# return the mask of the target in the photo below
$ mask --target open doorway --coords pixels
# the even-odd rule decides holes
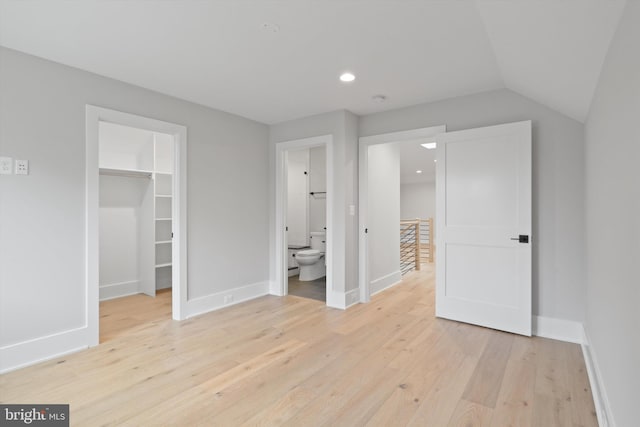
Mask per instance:
[[[103,342],[149,322],[171,317],[172,271],[173,260],[172,253],[173,217],[172,212],[174,139],[172,135],[106,122],[99,122],[99,263],[100,341]]]
[[[359,189],[360,223],[360,280],[361,302],[368,302],[371,296],[400,282],[403,276],[412,271],[421,269],[424,264],[432,265],[434,253],[433,236],[435,190],[435,155],[429,144],[433,141],[433,137],[447,131],[444,126],[433,127],[360,138]]]
[[[181,126],[133,115],[87,105],[87,290],[88,322],[93,346],[163,317],[182,318],[186,294],[186,130]]]
[[[432,128],[360,138],[361,276],[361,299],[367,302],[370,296],[401,281],[403,264],[399,260],[406,241],[399,240],[393,231],[399,217],[400,145],[418,143],[427,150],[431,144],[436,145],[436,228],[438,254],[436,263],[435,316],[529,336],[532,332],[531,297],[531,121],[524,121],[445,133],[445,129]],[[411,246],[415,248],[415,270],[419,269],[419,226],[422,221],[407,219],[400,222],[401,232],[415,230]],[[406,173],[420,175],[424,173],[425,164],[408,167]]]
[[[276,235],[277,280],[280,295],[288,294],[328,302],[333,283],[332,270],[332,194],[331,190],[332,146],[332,136],[323,136],[276,144],[276,230],[280,230]]]
[[[286,221],[288,262],[288,294],[300,297],[326,301],[326,200],[327,196],[326,179],[326,149],[324,145],[313,147],[287,150],[287,217]]]

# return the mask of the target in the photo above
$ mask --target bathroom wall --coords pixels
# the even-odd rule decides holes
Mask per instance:
[[[309,149],[309,172],[308,176],[309,182],[309,192],[326,192],[326,148],[322,146]],[[323,231],[326,226],[326,194],[317,194],[313,196],[309,195],[309,231]]]
[[[308,208],[309,190],[308,181],[309,149],[302,150],[292,150],[287,153],[287,218],[286,225],[288,229],[287,238],[289,246],[307,246],[310,244],[309,239],[309,229],[308,225],[309,215]]]

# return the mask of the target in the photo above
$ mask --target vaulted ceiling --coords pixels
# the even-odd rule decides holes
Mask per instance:
[[[263,122],[272,123],[339,109],[347,109],[359,115],[505,87],[515,91],[582,122],[586,118],[602,64],[624,6],[624,0],[298,0],[124,1],[0,0],[0,45]],[[357,79],[349,84],[340,83],[338,77],[345,69],[353,72]],[[382,104],[371,97],[380,94],[387,98]]]

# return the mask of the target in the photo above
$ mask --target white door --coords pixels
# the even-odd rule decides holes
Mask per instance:
[[[437,139],[436,199],[437,203],[436,316],[530,336],[531,332],[531,121],[514,123],[442,134]]]

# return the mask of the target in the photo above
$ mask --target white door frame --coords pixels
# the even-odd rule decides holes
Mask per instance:
[[[287,151],[322,146],[326,146],[326,186],[327,190],[326,199],[326,250],[325,254],[326,264],[326,285],[327,305],[334,286],[333,269],[333,262],[334,246],[336,242],[334,231],[333,210],[333,181],[333,139],[332,134],[282,142],[275,144],[275,185],[276,208],[275,219],[275,258],[276,268],[275,272],[276,288],[271,291],[277,295],[288,295],[288,251],[286,233],[287,191]]]
[[[371,294],[370,292],[368,260],[368,243],[366,230],[367,226],[368,218],[368,148],[373,145],[389,143],[418,141],[429,142],[437,135],[446,132],[446,125],[435,126],[409,130],[375,135],[359,138],[359,198],[359,280],[360,302],[365,303],[370,301]]]
[[[173,177],[172,230],[173,234],[172,253],[172,317],[176,320],[186,319],[187,283],[187,131],[185,126],[86,104],[86,246],[85,250],[86,274],[86,318],[89,346],[98,345],[99,341],[99,122],[106,122],[174,135],[174,170]]]

